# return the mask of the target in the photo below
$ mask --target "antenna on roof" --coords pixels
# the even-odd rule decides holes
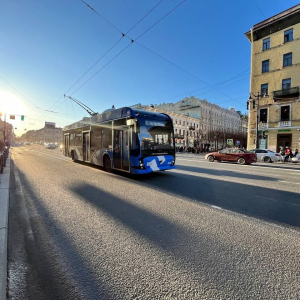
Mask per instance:
[[[74,102],[83,108],[89,115],[94,116],[98,114],[98,113],[95,112],[90,108],[89,107],[78,100],[70,96],[68,96],[64,94],[64,98],[68,98],[72,100]]]

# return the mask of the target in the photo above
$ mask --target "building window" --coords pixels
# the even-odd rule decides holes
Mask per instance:
[[[268,95],[268,83],[266,84],[262,84],[261,87],[261,95]]]
[[[183,121],[183,126],[185,126],[185,121]]]
[[[281,121],[290,121],[290,107],[289,105],[287,106],[281,106]]]
[[[175,133],[177,134],[177,129],[175,129]]]
[[[260,109],[260,122],[265,123],[267,123],[267,110],[266,108],[264,109]]]
[[[291,78],[287,78],[289,79],[283,79],[282,82],[282,89],[287,89],[291,88]]]
[[[290,29],[284,32],[284,43],[288,42],[293,40],[293,29]]]
[[[179,135],[181,135],[181,129],[179,129]]]
[[[185,135],[185,130],[183,130],[183,135]]]
[[[181,120],[179,120],[179,125],[181,125]]]
[[[264,39],[263,42],[263,51],[269,49],[270,47],[270,38],[266,38],[268,39]]]
[[[262,73],[268,72],[269,70],[269,60],[266,60],[262,62]]]
[[[175,121],[175,124],[177,124],[177,118]]]
[[[292,65],[292,52],[289,53],[285,54],[284,53],[283,60],[283,67],[287,66]]]

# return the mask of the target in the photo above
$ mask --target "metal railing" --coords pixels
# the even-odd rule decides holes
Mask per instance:
[[[278,123],[278,127],[291,127],[291,121],[281,121],[279,122]]]
[[[291,87],[293,88],[282,89],[277,91],[273,91],[273,98],[278,98],[291,95],[298,95],[299,97],[299,87]]]

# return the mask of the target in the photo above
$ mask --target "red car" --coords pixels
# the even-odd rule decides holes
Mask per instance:
[[[206,154],[205,159],[209,160],[207,161],[213,162],[214,160],[219,161],[223,161],[236,162],[240,164],[250,164],[257,161],[257,157],[255,153],[252,153],[242,149],[225,149],[218,152],[214,152]]]

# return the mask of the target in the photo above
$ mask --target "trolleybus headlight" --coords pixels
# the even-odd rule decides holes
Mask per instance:
[[[142,160],[139,160],[139,164],[142,170],[144,168],[144,164],[143,164]]]

